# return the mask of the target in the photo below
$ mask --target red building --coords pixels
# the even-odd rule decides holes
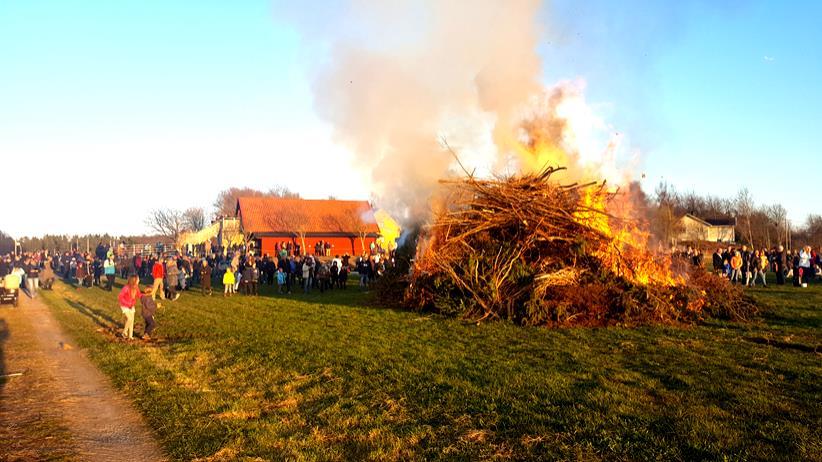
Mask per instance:
[[[243,197],[238,200],[236,214],[240,221],[240,230],[252,240],[260,255],[275,255],[277,245],[290,242],[293,248],[298,244],[301,248],[301,253],[315,254],[315,245],[320,242],[331,244],[330,255],[343,254],[358,255],[370,248],[379,235],[379,228],[374,218],[374,213],[369,203],[364,201],[316,200],[264,197]]]

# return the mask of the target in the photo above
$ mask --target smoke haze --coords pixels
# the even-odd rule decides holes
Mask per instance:
[[[608,154],[619,148],[619,137],[601,134],[614,131],[595,116],[583,99],[584,82],[564,82],[546,90],[541,82],[542,64],[536,48],[542,33],[537,21],[541,3],[535,0],[501,2],[494,0],[455,1],[383,1],[375,8],[373,3],[353,2],[347,10],[354,32],[331,38],[330,61],[321,69],[314,84],[315,106],[319,115],[333,126],[336,141],[351,149],[359,166],[370,171],[371,189],[378,206],[385,208],[406,224],[426,220],[430,197],[439,179],[457,172],[454,158],[442,144],[443,139],[458,152],[462,164],[481,175],[539,170],[547,165],[568,166],[572,179],[609,177],[619,174]]]

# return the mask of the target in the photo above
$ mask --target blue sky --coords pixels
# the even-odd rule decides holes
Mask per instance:
[[[329,128],[315,115],[311,90],[312,74],[329,49],[305,34],[296,17],[316,16],[332,22],[341,2],[314,3],[304,9],[274,5],[269,0],[185,1],[0,0],[0,157],[16,174],[3,174],[5,186],[25,199],[9,205],[0,228],[14,235],[97,232],[134,233],[146,231],[143,220],[149,208],[209,206],[218,191],[232,184],[262,188],[281,183],[309,197],[367,197],[368,190],[346,151],[332,142]],[[729,2],[719,8],[711,2],[611,2],[559,0],[546,5],[540,19],[547,31],[540,45],[545,83],[582,77],[587,83],[587,97],[641,151],[647,191],[663,179],[681,189],[727,196],[746,185],[759,203],[782,202],[795,222],[820,211],[812,183],[822,175],[822,154],[815,139],[822,126],[822,27],[822,2]]]

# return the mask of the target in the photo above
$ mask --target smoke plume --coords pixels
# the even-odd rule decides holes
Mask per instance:
[[[379,206],[387,209],[405,224],[426,220],[430,197],[440,179],[458,172],[454,157],[444,146],[443,139],[458,153],[462,164],[481,175],[536,170],[548,165],[566,165],[573,180],[620,176],[613,166],[613,152],[619,148],[619,137],[596,116],[584,100],[582,82],[564,82],[546,89],[540,81],[542,63],[536,50],[541,33],[538,21],[541,5],[538,0],[485,0],[425,1],[400,1],[352,3],[348,10],[358,32],[332,40],[330,57],[314,84],[315,106],[321,117],[333,125],[336,140],[345,144],[354,154],[358,165],[371,172],[372,191]]]

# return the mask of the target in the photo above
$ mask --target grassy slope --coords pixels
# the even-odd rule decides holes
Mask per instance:
[[[121,321],[115,295],[96,289],[77,291],[59,283],[55,292],[44,295],[61,322],[116,384],[133,398],[172,456],[179,460],[215,455],[229,459],[256,456],[266,459],[318,460],[403,459],[475,460],[495,457],[515,459],[714,459],[727,455],[734,459],[822,459],[819,429],[822,422],[822,362],[820,354],[804,350],[822,344],[822,286],[804,290],[788,288],[754,292],[768,310],[760,323],[749,325],[718,323],[693,328],[585,329],[548,330],[497,323],[474,325],[412,313],[366,307],[364,296],[355,288],[343,293],[223,299],[186,292],[179,301],[164,305],[158,317],[160,342],[150,345],[120,343],[100,331],[100,327],[110,328]]]

